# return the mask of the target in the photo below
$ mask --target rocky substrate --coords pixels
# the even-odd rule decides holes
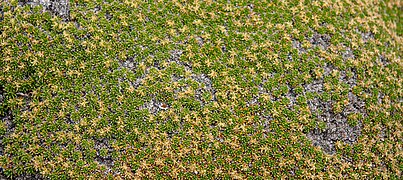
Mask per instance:
[[[351,126],[348,122],[348,116],[352,115],[366,117],[365,102],[355,95],[352,90],[357,84],[357,76],[351,68],[348,72],[353,74],[349,76],[347,70],[340,70],[336,67],[330,64],[323,65],[323,77],[319,79],[316,79],[311,83],[303,85],[304,89],[304,94],[308,92],[321,96],[325,91],[325,84],[324,77],[330,76],[334,73],[338,74],[339,79],[339,83],[348,85],[348,103],[340,112],[336,112],[334,107],[336,103],[334,100],[326,100],[316,97],[307,101],[308,105],[314,117],[320,122],[326,123],[325,129],[316,127],[305,135],[312,141],[313,145],[321,147],[323,151],[329,154],[333,154],[336,152],[335,145],[338,141],[349,144],[352,144],[356,142],[361,133],[362,125],[361,121],[356,122],[355,126]],[[315,32],[313,36],[308,39],[313,46],[317,46],[323,50],[327,50],[330,45],[331,36],[324,34],[319,34]],[[348,47],[344,47],[346,51],[340,52],[343,59],[354,59],[355,57],[352,50]],[[297,48],[300,53],[306,52],[308,49],[303,48],[298,41],[293,41],[293,48]],[[370,38],[370,34],[362,37],[365,38]]]
[[[42,5],[44,9],[44,11],[48,11],[64,19],[65,20],[69,19],[70,13],[70,11],[69,0],[19,0],[19,5],[29,5],[32,7],[39,6],[37,5]]]
[[[176,76],[172,76],[170,83],[172,84],[182,82],[194,82],[198,83],[198,88],[194,90],[194,96],[195,100],[199,102],[201,107],[212,102],[216,101],[216,91],[213,86],[211,79],[207,75],[203,74],[197,74],[193,73],[191,65],[184,62],[180,61],[180,56],[182,55],[182,51],[178,50],[170,51],[170,58],[165,61],[169,64],[174,63],[184,68],[186,72],[191,72],[190,78]],[[147,109],[151,114],[156,115],[162,110],[168,108],[166,104],[157,100],[153,95],[149,95],[154,97],[148,102],[145,102],[140,109]],[[149,75],[151,69],[155,68],[158,71],[162,71],[165,69],[160,63],[155,63],[154,66],[146,68],[144,75],[129,84],[136,88],[140,86],[142,81]],[[120,68],[126,68],[134,72],[136,71],[138,64],[133,58],[127,58],[126,60],[120,63]],[[186,84],[178,89],[174,90],[174,97],[177,98],[179,94],[190,88],[190,84]],[[208,94],[211,96],[210,100],[205,100],[203,97],[204,94]]]
[[[348,122],[348,115],[355,115],[366,116],[365,103],[355,95],[352,92],[350,87],[350,91],[348,93],[348,105],[343,108],[341,112],[335,112],[334,107],[336,101],[330,100],[324,100],[316,97],[308,101],[308,105],[312,113],[320,122],[324,122],[326,125],[325,129],[323,129],[316,127],[311,131],[306,134],[308,138],[312,140],[313,145],[321,147],[324,151],[330,154],[335,154],[335,145],[338,140],[345,143],[352,144],[356,142],[361,133],[362,124],[359,120],[355,126],[350,126]],[[311,83],[304,86],[306,92],[317,93],[320,95],[324,92],[324,84],[323,80],[316,80]],[[343,77],[343,74],[340,80],[352,86],[355,86],[356,80],[353,78],[348,79]]]

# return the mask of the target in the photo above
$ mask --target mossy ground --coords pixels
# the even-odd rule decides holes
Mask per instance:
[[[20,5],[17,0],[1,1],[0,26],[0,129],[1,141],[0,166],[5,177],[17,177],[24,175],[54,179],[77,179],[186,178],[265,179],[270,177],[309,178],[384,178],[399,179],[403,170],[402,137],[403,102],[402,79],[402,5],[400,1],[288,1],[158,1],[154,2],[101,0],[71,0],[68,17],[45,11],[40,6]]]

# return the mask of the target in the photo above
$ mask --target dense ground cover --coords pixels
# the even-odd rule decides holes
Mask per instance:
[[[0,165],[3,176],[60,179],[91,179],[168,178],[214,178],[265,179],[269,177],[314,178],[384,178],[399,179],[403,170],[402,137],[402,32],[402,4],[398,1],[285,1],[159,1],[153,2],[101,0],[75,0],[60,8],[51,3],[37,6],[31,1],[6,0],[0,3]]]

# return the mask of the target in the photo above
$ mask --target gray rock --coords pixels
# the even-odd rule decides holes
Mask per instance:
[[[361,32],[361,36],[364,42],[366,42],[371,39],[374,39],[375,37],[373,33],[371,32],[367,32],[365,33]]]
[[[48,11],[58,16],[59,16],[65,20],[68,20],[70,15],[70,11],[69,0],[19,0],[19,4],[22,5],[31,5],[31,7],[36,7],[34,6],[42,5],[46,11]]]
[[[352,144],[356,142],[361,133],[362,122],[358,122],[356,126],[352,127],[349,125],[347,117],[351,114],[360,114],[366,116],[365,103],[355,95],[352,92],[352,88],[357,84],[357,76],[353,73],[352,77],[348,78],[346,71],[339,71],[340,75],[339,79],[341,82],[349,85],[349,92],[347,96],[350,103],[339,113],[333,112],[333,106],[334,102],[331,100],[325,101],[316,97],[307,102],[312,114],[316,116],[318,119],[326,124],[326,128],[322,131],[317,127],[306,134],[309,139],[312,140],[313,145],[321,147],[326,153],[333,154],[336,152],[335,147],[336,142],[340,141],[348,144]],[[314,80],[312,83],[304,85],[305,91],[306,92],[316,93],[320,95],[324,92],[323,78],[318,80]],[[332,71],[336,69],[336,68],[330,65],[324,67],[325,71],[324,75],[326,76],[330,75]]]
[[[322,48],[323,49],[327,49],[328,46],[330,46],[331,37],[329,35],[325,34],[321,34],[315,33],[312,38],[309,39],[309,40],[314,46],[318,46]]]
[[[197,82],[200,87],[194,90],[195,94],[195,100],[199,102],[202,107],[217,100],[216,95],[216,91],[213,86],[212,81],[207,75],[203,74],[199,74],[191,73],[190,77],[186,78],[181,76],[171,76],[171,82],[189,81]],[[180,59],[184,51],[180,50],[173,50],[169,51],[170,57],[165,60],[168,64],[174,63],[178,66],[183,67],[187,71],[192,72],[192,64],[180,60]],[[161,102],[156,99],[154,95],[150,95],[153,97],[149,101],[145,102],[141,107],[140,105],[140,110],[147,109],[150,114],[157,115],[161,110],[166,110],[160,106],[165,102]],[[151,69],[155,70],[160,71],[165,69],[160,62],[155,62],[152,67],[148,67],[143,75],[134,81],[130,81],[129,84],[136,88],[140,87],[143,79],[147,77]],[[125,68],[135,72],[137,68],[139,63],[135,62],[135,57],[129,57],[125,60],[119,62],[118,70]],[[175,95],[176,95],[186,89],[191,85],[187,85],[181,88],[174,91]],[[211,100],[205,100],[202,96],[206,93],[211,95]],[[119,81],[126,81],[127,79],[122,77]]]
[[[4,18],[4,14],[3,7],[0,7],[0,23]],[[1,30],[0,33],[2,32]]]
[[[307,51],[304,47],[303,49],[301,42],[297,41],[299,40],[293,39],[292,42],[292,47],[296,49],[298,49],[298,53],[300,54],[302,53],[306,53]]]
[[[349,59],[355,59],[355,55],[354,55],[352,50],[350,48],[346,48],[346,50],[342,53],[342,57],[344,60]]]

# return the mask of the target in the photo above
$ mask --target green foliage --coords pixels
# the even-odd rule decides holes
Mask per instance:
[[[70,19],[66,22],[50,13],[42,11],[42,7],[19,6],[16,0],[1,2],[0,31],[0,84],[2,96],[0,100],[0,127],[1,147],[0,165],[6,177],[14,177],[26,174],[39,174],[51,179],[118,179],[149,178],[172,179],[183,178],[220,179],[321,178],[330,179],[347,177],[356,179],[372,177],[396,178],[401,176],[402,94],[401,36],[400,7],[398,1],[369,2],[331,1],[235,1],[159,1],[151,3],[133,0],[123,1],[92,1],[82,0],[70,2]],[[306,135],[317,127],[323,132],[328,128],[325,122],[316,120],[325,105],[312,104],[314,100],[331,104],[328,110],[345,118],[349,126],[362,129],[354,144],[338,141],[335,145],[336,153],[330,155],[312,144]],[[350,107],[352,94],[366,103],[359,113],[345,113]],[[320,83],[320,90],[307,88],[309,84]],[[312,111],[312,106],[318,106],[318,112]],[[351,48],[351,54],[345,53]]]

